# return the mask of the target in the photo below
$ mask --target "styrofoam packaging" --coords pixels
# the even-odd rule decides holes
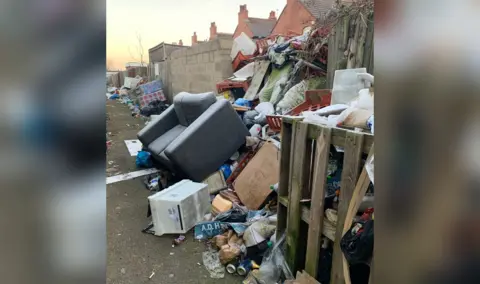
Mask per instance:
[[[358,76],[359,73],[366,73],[366,68],[358,68],[356,69],[350,69],[336,70],[334,76],[333,88],[332,89],[331,105],[338,104],[347,104],[358,97],[358,93],[361,89],[365,88],[365,82],[360,78]]]
[[[211,206],[209,193],[207,184],[200,183],[196,183],[190,180],[183,180],[162,191],[148,197],[149,202],[151,209],[155,235],[160,236],[167,234],[183,234],[187,232],[199,222],[203,220],[205,214],[209,213]]]

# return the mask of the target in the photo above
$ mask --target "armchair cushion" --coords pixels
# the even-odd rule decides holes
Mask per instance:
[[[201,114],[207,110],[210,106],[216,102],[216,96],[212,93],[192,94],[184,92],[181,92],[174,97],[174,106],[180,125],[187,126],[194,122]]]
[[[140,131],[137,135],[138,139],[142,142],[143,145],[147,146],[165,133],[179,124],[179,122],[175,111],[174,106],[171,106],[162,113],[159,116],[156,120],[152,121]]]
[[[180,135],[186,128],[185,126],[180,125],[176,125],[171,129],[166,132],[151,143],[147,147],[150,152],[155,154],[156,155],[160,155],[170,143]]]

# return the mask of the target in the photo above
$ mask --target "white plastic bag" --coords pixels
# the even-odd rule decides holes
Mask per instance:
[[[359,91],[359,95],[356,99],[351,102],[350,106],[356,108],[369,110],[373,111],[374,109],[374,92],[367,88]]]
[[[322,116],[327,116],[333,114],[339,114],[349,107],[348,105],[344,104],[337,104],[328,106],[324,107],[313,112],[316,114]]]
[[[295,85],[287,91],[284,97],[277,105],[277,111],[281,112],[283,111],[290,110],[297,106],[303,102],[305,98],[304,94],[307,89],[308,85],[307,81],[303,80],[301,82]]]
[[[263,102],[259,104],[255,107],[255,110],[261,114],[267,115],[271,115],[274,114],[274,108],[272,103],[268,102]]]
[[[370,86],[374,84],[374,76],[368,73],[360,73],[356,76],[365,82],[365,87],[372,87]]]
[[[305,111],[300,115],[304,117],[304,120],[302,121],[309,123],[314,123],[318,124],[327,125],[328,123],[328,118],[323,116],[316,115],[314,112],[310,111]]]

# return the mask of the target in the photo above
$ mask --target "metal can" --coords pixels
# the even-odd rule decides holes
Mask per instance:
[[[236,266],[233,264],[228,264],[226,267],[227,272],[230,274],[232,274],[236,272],[237,270]]]
[[[252,267],[252,261],[250,260],[245,260],[241,262],[237,268],[237,273],[242,276],[244,276],[248,274],[251,271]]]

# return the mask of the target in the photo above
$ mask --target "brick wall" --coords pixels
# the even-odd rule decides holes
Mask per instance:
[[[167,61],[167,73],[162,80],[167,90],[166,94],[170,101],[173,96],[183,91],[195,93],[206,92],[212,91],[216,92],[215,84],[233,75],[230,54],[234,39],[230,36],[218,35],[216,39],[206,42],[201,42],[191,47],[173,51]]]
[[[297,34],[302,34],[304,28],[311,25],[311,22],[315,20],[315,19],[305,7],[305,6],[300,3],[296,0],[287,1],[287,4],[279,18],[278,21],[271,34],[276,35],[286,35],[290,32]]]

